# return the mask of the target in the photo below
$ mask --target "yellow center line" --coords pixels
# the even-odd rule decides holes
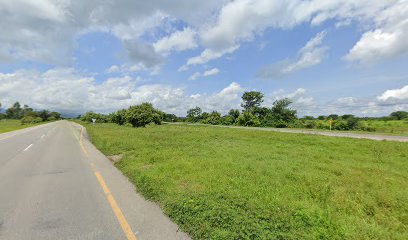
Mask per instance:
[[[98,171],[95,171],[95,175],[104,192],[107,199],[117,219],[120,224],[122,229],[126,236],[128,240],[137,240],[137,239],[132,230],[121,210],[117,204],[109,189],[104,180]]]
[[[128,240],[137,240],[137,239],[132,230],[130,226],[122,212],[113,196],[110,191],[103,178],[99,172],[95,170],[95,165],[94,163],[90,163],[90,164],[99,183],[107,199],[107,200],[111,207],[122,229]],[[82,126],[79,141],[82,150],[86,156],[87,157],[89,157],[88,153],[83,143],[83,133],[84,129]]]

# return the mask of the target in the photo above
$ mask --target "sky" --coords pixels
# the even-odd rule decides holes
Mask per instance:
[[[217,111],[224,113],[233,108],[239,108],[243,91],[261,91],[265,96],[264,107],[271,107],[275,100],[286,97],[293,99],[292,107],[298,110],[298,115],[354,114],[358,116],[383,116],[399,110],[408,111],[408,0],[208,0],[204,1],[184,0],[86,0],[0,0],[0,91],[0,101],[4,110],[17,100],[38,110],[49,109],[72,115],[91,111],[107,113],[147,101],[163,111],[185,117],[187,109],[197,106],[208,112]]]

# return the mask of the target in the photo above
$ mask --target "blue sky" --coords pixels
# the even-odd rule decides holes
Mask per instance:
[[[7,34],[0,36],[0,101],[5,108],[17,100],[38,109],[45,108],[71,114],[82,113],[89,110],[106,113],[147,101],[164,111],[182,116],[190,107],[199,106],[205,111],[220,111],[224,113],[230,108],[239,108],[241,95],[244,91],[257,90],[265,94],[264,106],[270,106],[274,100],[285,97],[291,98],[300,115],[344,114],[349,113],[361,116],[381,116],[397,110],[408,111],[408,2],[404,0],[361,1],[335,0],[329,2],[320,0],[306,1],[297,0],[283,1],[272,0],[198,1],[176,0],[171,3],[163,0],[149,2],[124,0],[75,2],[42,0],[35,1],[19,0],[0,3],[0,12],[3,16],[0,26]]]

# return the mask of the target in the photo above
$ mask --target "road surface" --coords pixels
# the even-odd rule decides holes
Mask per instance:
[[[133,185],[83,136],[84,129],[79,125],[65,121],[57,122],[12,132],[0,134],[0,239],[11,240],[31,239],[48,240],[67,239],[71,240],[94,239],[102,240],[137,239],[190,239],[187,235],[179,231],[177,226],[166,217],[158,206],[145,200],[135,192]]]

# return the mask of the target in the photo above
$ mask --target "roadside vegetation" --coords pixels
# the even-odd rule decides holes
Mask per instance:
[[[261,92],[254,91],[246,92],[242,96],[242,110],[236,109],[231,109],[226,115],[222,115],[220,112],[214,111],[210,113],[201,111],[203,110],[199,107],[190,108],[187,112],[186,117],[178,117],[173,114],[168,114],[154,108],[152,104],[148,103],[144,103],[114,112],[106,115],[92,112],[88,112],[83,115],[79,115],[78,119],[86,122],[107,123],[137,127],[145,127],[148,125],[159,125],[163,122],[178,122],[197,123],[215,125],[258,127],[291,128],[343,131],[357,131],[374,132],[401,135],[408,135],[408,112],[402,111],[393,112],[389,116],[377,118],[363,118],[348,114],[340,115],[334,114],[316,117],[310,116],[305,116],[298,119],[297,110],[291,108],[292,101],[288,98],[276,100],[270,108],[263,106],[264,96]]]
[[[37,111],[27,105],[21,106],[20,102],[15,102],[11,107],[6,109],[4,113],[2,113],[2,105],[0,102],[0,120],[9,120],[7,121],[3,121],[3,125],[7,125],[14,126],[17,122],[21,125],[33,125],[49,121],[55,121],[61,119],[61,114],[57,112],[51,112],[47,110]]]
[[[115,165],[136,185],[138,191],[147,198],[159,203],[167,215],[195,239],[408,239],[408,193],[406,189],[408,185],[408,144],[404,143],[337,138],[296,134],[251,131],[243,129],[214,128],[209,126],[167,125],[143,128],[134,128],[109,123],[105,124],[85,124],[93,143],[107,155],[123,154],[123,159]]]
[[[36,123],[26,124],[22,125],[20,120],[8,119],[4,119],[0,120],[0,134],[3,133],[7,132],[21,129],[34,126],[41,124],[42,123]]]

